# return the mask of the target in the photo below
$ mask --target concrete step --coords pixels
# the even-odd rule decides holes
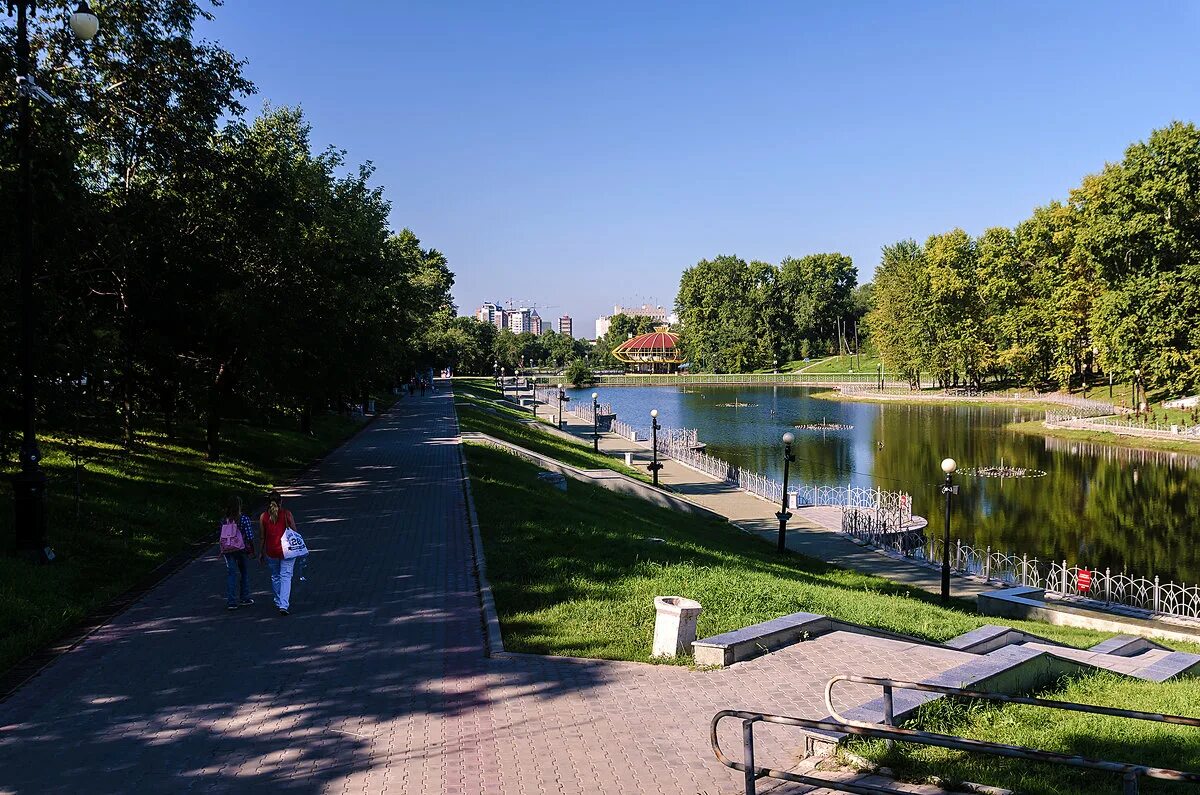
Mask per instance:
[[[1033,649],[1097,668],[1151,681],[1161,682],[1178,677],[1200,675],[1200,655],[1174,651],[1162,648],[1151,648],[1131,656],[1071,648],[1035,642],[1020,643],[1023,648]]]

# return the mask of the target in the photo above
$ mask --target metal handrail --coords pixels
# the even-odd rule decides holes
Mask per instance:
[[[746,795],[754,795],[756,778],[767,777],[807,784],[826,785],[836,783],[837,788],[852,793],[897,793],[901,791],[869,785],[834,782],[790,772],[754,767],[752,724],[760,721],[850,734],[887,740],[889,744],[897,740],[919,744],[1114,773],[1122,776],[1126,795],[1137,795],[1139,777],[1178,782],[1200,783],[1200,773],[1101,760],[1037,749],[903,728],[893,726],[892,690],[898,688],[1003,703],[1011,703],[1195,727],[1200,727],[1200,718],[1153,713],[1090,705],[874,677],[838,674],[826,683],[825,698],[831,720],[821,721],[783,716],[727,710],[716,713],[711,723],[711,741],[715,755],[723,765],[746,773]],[[832,701],[833,688],[839,681],[880,686],[883,690],[884,724],[875,724],[847,719],[835,710]],[[727,716],[742,719],[745,763],[732,762],[720,749],[717,734],[718,722]]]

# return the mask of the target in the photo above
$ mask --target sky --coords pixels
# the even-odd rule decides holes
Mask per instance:
[[[576,336],[591,336],[595,318],[617,304],[672,304],[683,269],[724,253],[776,263],[785,257],[837,250],[854,258],[861,283],[869,280],[884,245],[961,227],[972,234],[1022,221],[1037,206],[1059,198],[1158,126],[1197,119],[1199,2],[644,2],[398,2],[383,0],[228,0],[198,32],[247,60],[246,73],[260,91],[246,103],[253,114],[269,103],[304,107],[317,149],[336,144],[354,162],[371,161],[392,205],[392,223],[446,254],[456,278],[454,297],[462,315],[488,299],[538,305],[543,317],[574,316]]]

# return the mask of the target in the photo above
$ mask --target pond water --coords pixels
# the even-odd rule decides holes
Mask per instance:
[[[928,518],[934,532],[943,530],[940,460],[953,456],[962,468],[1003,464],[1047,471],[1046,477],[1013,479],[955,476],[961,492],[953,500],[952,535],[981,546],[1050,559],[1192,583],[1200,577],[1200,455],[1138,450],[1026,434],[1006,429],[1006,424],[1043,418],[1041,410],[973,404],[948,405],[846,402],[813,398],[814,390],[795,387],[708,387],[611,387],[598,390],[622,420],[649,432],[649,410],[657,407],[663,427],[696,428],[709,453],[737,465],[782,479],[782,434],[791,429],[797,436],[792,477],[810,485],[854,485],[906,491],[912,494],[915,512]],[[853,429],[824,432],[793,429],[796,424],[823,423],[852,425]],[[568,390],[575,400],[591,400],[589,390]]]

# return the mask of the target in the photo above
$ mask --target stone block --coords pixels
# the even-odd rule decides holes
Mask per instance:
[[[696,639],[696,624],[702,608],[699,602],[679,596],[657,596],[654,601],[656,612],[656,618],[652,652],[653,657],[674,657],[680,654],[686,654]]]

